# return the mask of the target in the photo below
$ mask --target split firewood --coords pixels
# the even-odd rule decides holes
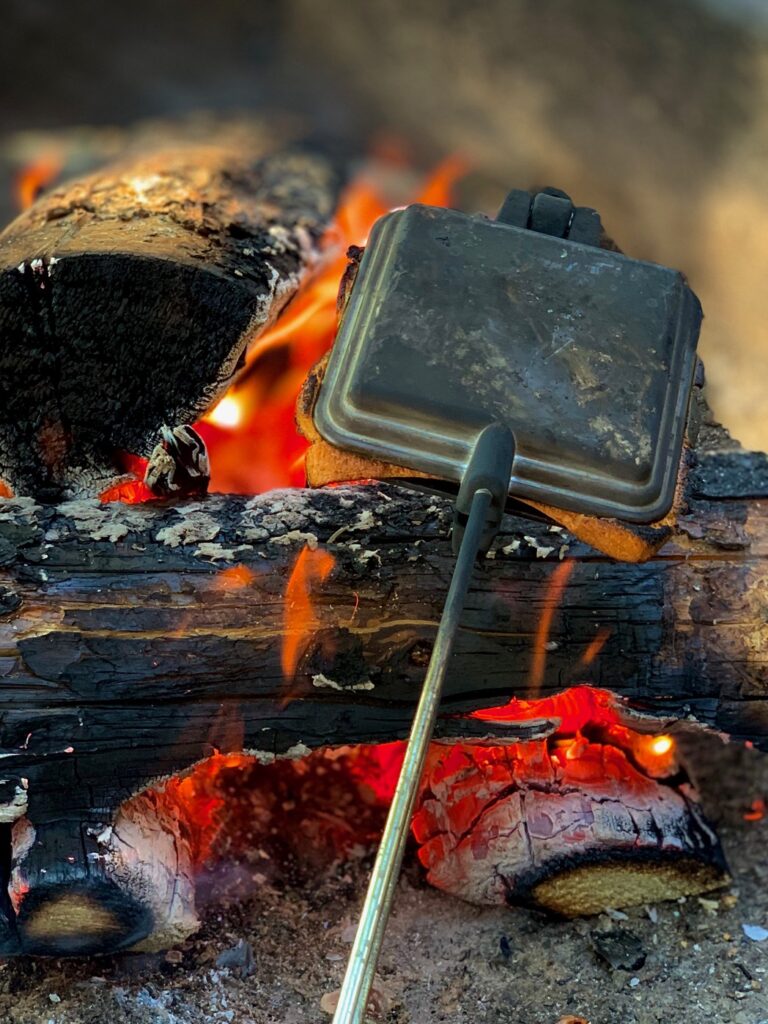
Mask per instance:
[[[326,161],[306,154],[285,152],[265,157],[224,147],[191,147],[132,160],[51,190],[0,234],[0,476],[13,491],[47,500],[102,491],[118,479],[120,453],[150,457],[168,428],[192,424],[215,400],[244,363],[247,344],[271,323],[295,292],[318,255],[321,236],[333,212],[336,186]]]

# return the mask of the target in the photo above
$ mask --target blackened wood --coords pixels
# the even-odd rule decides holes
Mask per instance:
[[[192,927],[189,897],[173,906],[161,880],[143,889],[135,882],[164,857],[151,851],[161,828],[129,865],[99,860],[118,805],[152,781],[184,769],[215,751],[253,750],[263,761],[328,745],[393,739],[406,735],[452,567],[449,503],[392,486],[371,485],[314,491],[275,492],[252,498],[216,496],[193,503],[114,507],[81,500],[44,508],[24,498],[0,502],[0,737],[2,760],[3,821],[14,824],[12,892],[37,893],[18,915],[6,912],[3,949],[65,950],[67,941],[27,927],[33,910],[86,893],[120,921],[111,949],[144,932],[147,943]],[[694,721],[768,748],[768,683],[764,666],[768,594],[768,498],[760,457],[734,451],[700,456],[694,491],[672,539],[652,561],[641,565],[615,563],[556,529],[508,517],[491,554],[477,569],[449,679],[440,731],[455,738],[547,735],[556,722],[462,723],[458,712],[556,692],[583,681],[613,690],[627,721],[652,730],[679,718]],[[286,635],[286,586],[298,554],[305,546],[333,553],[334,569],[311,593],[316,621],[299,637],[297,670],[286,680],[280,660]],[[24,848],[24,829],[33,828],[39,846]],[[548,633],[541,634],[542,614],[552,615]],[[12,860],[5,835],[3,864]]]
[[[41,508],[28,499],[4,501],[0,513],[0,578],[7,610],[1,619],[0,725],[5,778],[28,777],[31,804],[43,805],[69,790],[71,804],[87,788],[110,804],[132,793],[147,779],[174,772],[217,750],[253,749],[267,756],[330,744],[386,740],[404,736],[424,672],[453,561],[448,538],[450,504],[393,487],[368,486],[317,491],[275,492],[251,499],[216,496],[194,504],[103,507],[88,501]],[[693,497],[672,539],[654,560],[641,565],[614,563],[544,525],[508,518],[489,558],[475,576],[445,693],[444,712],[451,713],[554,693],[581,681],[610,689],[633,710],[660,720],[686,718],[768,747],[768,685],[765,652],[768,593],[768,505],[754,494],[763,486],[747,473],[750,455],[731,455],[738,484],[729,498]],[[301,641],[296,676],[286,681],[280,660],[285,637],[286,585],[299,550],[318,544],[335,555],[335,568],[312,593],[317,622]],[[537,631],[548,608],[552,622],[546,638]],[[543,676],[536,686],[534,663],[537,647]],[[233,565],[245,566],[246,576],[222,572]],[[561,595],[551,589],[557,573]]]
[[[219,146],[197,146],[133,158],[52,190],[20,216],[0,236],[0,475],[15,493],[36,495],[47,500],[102,490],[116,479],[118,451],[148,456],[157,441],[162,424],[192,423],[208,408],[241,364],[247,343],[277,316],[319,254],[320,239],[334,209],[336,181],[326,161],[306,153],[288,152],[266,155]]]
[[[0,917],[0,955],[93,955],[130,948],[148,951],[166,948],[185,939],[198,926],[189,833],[179,815],[179,808],[160,791],[149,790],[125,802],[115,814],[114,807],[96,806],[84,808],[61,806],[55,810],[20,818],[14,825],[6,853],[10,858],[10,873],[2,890],[9,899],[8,911]]]

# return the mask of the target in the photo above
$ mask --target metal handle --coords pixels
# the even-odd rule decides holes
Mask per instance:
[[[401,865],[414,806],[439,707],[444,680],[477,554],[494,498],[490,489],[482,488],[475,492],[452,579],[438,629],[432,654],[414,719],[401,771],[377,855],[332,1024],[363,1024],[367,1004]]]

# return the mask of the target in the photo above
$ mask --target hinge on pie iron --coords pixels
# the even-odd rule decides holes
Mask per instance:
[[[692,384],[701,309],[681,274],[598,247],[603,233],[596,211],[574,207],[566,193],[551,189],[538,193],[510,192],[496,221],[419,205],[391,213],[377,222],[359,267],[314,411],[318,434],[340,448],[420,471],[424,487],[435,477],[458,484],[453,535],[456,564],[340,994],[333,1024],[362,1024],[452,648],[477,553],[487,551],[498,530],[509,494],[586,516],[610,516],[643,524],[663,516],[672,506]]]

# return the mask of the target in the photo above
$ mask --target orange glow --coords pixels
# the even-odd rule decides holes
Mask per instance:
[[[627,730],[633,755],[636,761],[648,775],[655,778],[673,775],[678,769],[677,744],[673,737],[668,735],[650,736],[631,732]]]
[[[115,501],[127,503],[139,503],[150,500],[155,497],[150,489],[143,483],[143,479],[148,459],[124,453],[120,453],[118,458],[120,469],[127,475],[132,473],[132,478],[124,480],[101,493],[100,501],[104,503]]]
[[[520,700],[514,697],[506,705],[478,710],[472,713],[471,717],[483,720],[503,722],[528,722],[536,720],[556,720],[559,724],[558,732],[571,735],[582,730],[588,725],[610,726],[618,721],[614,695],[608,690],[586,686],[575,686],[554,696],[532,700]]]
[[[9,487],[0,479],[0,498],[9,498],[13,496],[13,493]]]
[[[343,193],[334,220],[321,242],[322,259],[309,279],[274,324],[248,346],[245,367],[228,391],[196,426],[208,447],[212,472],[211,492],[255,494],[282,487],[299,487],[305,484],[304,457],[308,444],[295,427],[296,398],[309,371],[331,347],[337,327],[337,300],[340,283],[348,263],[346,252],[350,245],[364,245],[372,225],[392,207],[379,185],[364,174],[350,184]],[[422,188],[409,201],[448,206],[454,182],[467,170],[465,162],[453,156],[436,167]],[[153,496],[142,484],[120,484],[102,495],[102,500],[143,501]],[[135,473],[140,480],[144,470],[136,468]]]
[[[239,400],[231,395],[226,395],[216,405],[207,416],[208,420],[217,426],[235,428],[240,424],[242,417],[242,411]]]
[[[283,644],[281,661],[283,674],[286,682],[291,682],[295,676],[298,663],[309,642],[320,625],[312,601],[312,591],[325,581],[335,565],[335,558],[325,550],[312,550],[305,546],[296,560],[287,585],[285,597],[285,638]]]
[[[215,754],[183,776],[175,776],[161,787],[160,792],[165,800],[179,809],[188,828],[194,860],[199,864],[207,859],[216,836],[220,822],[220,816],[225,802],[224,797],[217,787],[217,781],[225,769],[248,764],[252,759],[240,754]]]
[[[661,756],[669,752],[672,748],[674,742],[672,737],[665,735],[654,738],[651,742],[650,746],[651,752],[658,756]]]
[[[216,588],[223,590],[234,590],[243,588],[251,584],[256,577],[254,571],[244,564],[240,564],[222,569],[217,575],[216,580]]]
[[[750,822],[754,822],[762,820],[766,814],[766,802],[764,798],[758,797],[751,802],[750,809],[743,814],[743,820]]]
[[[555,613],[559,607],[564,591],[575,565],[574,560],[565,560],[557,566],[549,579],[547,591],[544,598],[544,607],[537,628],[533,646],[533,653],[529,678],[529,696],[536,697],[540,691],[544,678],[549,637]]]
[[[56,177],[62,169],[62,160],[60,155],[54,152],[49,152],[42,154],[20,171],[16,178],[14,189],[15,200],[18,207],[21,211],[28,209],[33,204],[40,194]]]

